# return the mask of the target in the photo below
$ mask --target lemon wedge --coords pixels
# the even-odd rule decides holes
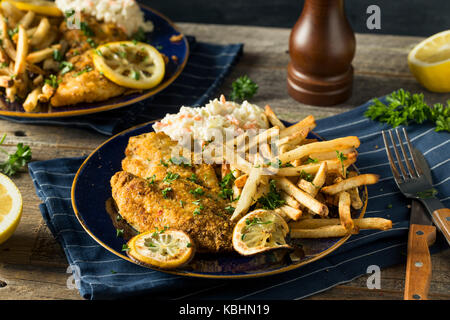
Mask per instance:
[[[51,1],[39,0],[22,0],[18,1],[12,0],[4,0],[12,4],[20,10],[27,11],[32,11],[36,13],[48,16],[53,16],[58,17],[63,15],[62,11],[57,7],[55,3]]]
[[[136,89],[149,89],[158,85],[163,79],[165,72],[165,63],[163,58],[156,48],[148,44],[139,42],[125,41],[107,43],[98,47],[94,51],[93,60],[96,69],[111,81],[121,86]]]
[[[146,265],[154,266],[165,269],[171,269],[179,267],[188,263],[194,255],[194,245],[189,235],[182,231],[178,230],[162,230],[164,231],[146,232],[142,233],[132,238],[128,243],[128,249],[127,253],[130,258],[138,263]]]
[[[7,176],[0,173],[0,244],[6,241],[13,233],[16,229],[19,223],[22,213],[22,197],[20,192],[16,186]]]
[[[232,236],[233,247],[237,252],[243,255],[250,255],[278,248],[292,248],[286,243],[285,238],[290,229],[284,219],[275,212],[268,210],[258,209],[249,213],[239,220],[233,231],[233,238]]]
[[[427,89],[434,92],[450,92],[450,29],[436,34],[422,41],[411,50],[408,56],[408,62],[410,70],[419,82]]]

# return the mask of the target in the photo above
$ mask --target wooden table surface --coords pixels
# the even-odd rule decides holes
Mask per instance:
[[[202,24],[180,23],[179,26],[185,34],[195,35],[199,41],[218,43],[245,43],[244,54],[217,94],[230,92],[231,82],[240,75],[248,74],[259,86],[259,92],[251,102],[261,105],[270,104],[281,118],[291,121],[296,121],[307,115],[311,114],[318,118],[326,117],[343,112],[361,104],[374,97],[383,95],[400,88],[415,92],[424,92],[427,101],[431,103],[443,102],[450,98],[450,94],[439,94],[427,92],[414,79],[408,69],[406,57],[410,49],[423,38],[415,37],[356,34],[357,48],[354,62],[355,74],[353,95],[346,103],[331,107],[316,107],[302,104],[295,101],[288,96],[286,88],[286,68],[289,58],[287,45],[290,29],[275,28],[208,25]],[[70,275],[67,271],[68,265],[62,250],[49,231],[42,218],[38,207],[40,203],[29,175],[24,172],[14,176],[14,181],[18,186],[24,198],[23,216],[17,230],[9,240],[0,246],[0,280],[7,285],[0,288],[0,299],[81,299],[77,290],[67,288],[67,280]],[[31,146],[34,160],[46,160],[61,157],[70,157],[87,155],[108,137],[91,131],[64,127],[16,124],[11,122],[0,120],[0,134],[8,134],[6,150],[12,150],[19,141]],[[381,290],[369,290],[365,284],[369,275],[364,275],[354,280],[313,296],[309,299],[402,299],[405,273],[405,264],[381,270]],[[450,299],[450,249],[432,256],[433,271],[429,296],[433,299]]]

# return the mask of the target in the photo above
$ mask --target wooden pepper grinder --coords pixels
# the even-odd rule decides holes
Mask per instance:
[[[355,36],[345,16],[343,0],[305,0],[304,7],[300,17],[291,31],[289,43],[289,51],[291,60],[288,66],[288,92],[295,100],[312,105],[334,105],[346,101],[351,95],[353,76],[353,68],[351,64],[355,51]]]

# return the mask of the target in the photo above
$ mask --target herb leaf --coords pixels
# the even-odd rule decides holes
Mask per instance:
[[[277,189],[275,180],[270,180],[269,184],[270,190],[265,196],[260,197],[257,201],[261,204],[264,209],[270,209],[272,210],[277,208],[285,204],[285,200],[283,200],[282,201],[280,192]]]
[[[238,78],[232,83],[232,90],[230,95],[230,99],[234,101],[241,100],[246,100],[250,99],[257,93],[258,89],[258,85],[254,82],[246,75],[243,76]]]
[[[0,148],[0,152],[1,151],[9,156],[6,161],[0,164],[0,172],[10,176],[14,175],[18,171],[22,168],[29,162],[31,161],[32,157],[32,153],[30,147],[21,143],[18,143],[16,152],[12,154],[8,154],[4,149]],[[6,133],[0,140],[0,145],[2,145],[6,137]]]

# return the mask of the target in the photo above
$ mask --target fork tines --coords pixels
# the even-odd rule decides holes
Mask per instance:
[[[398,181],[405,181],[410,179],[417,178],[423,174],[419,166],[416,158],[412,149],[413,149],[405,128],[402,129],[404,135],[410,156],[410,159],[412,159],[412,166],[404,146],[404,142],[401,137],[398,128],[387,131],[389,135],[390,139],[395,154],[396,160],[396,164],[391,152],[389,143],[386,135],[386,131],[383,130],[382,133],[383,138],[386,149],[387,155],[394,177]],[[398,141],[403,156],[403,160],[400,156],[397,145],[392,132],[395,131]],[[408,170],[406,171],[403,161],[404,161]],[[396,165],[397,162],[400,172]]]

